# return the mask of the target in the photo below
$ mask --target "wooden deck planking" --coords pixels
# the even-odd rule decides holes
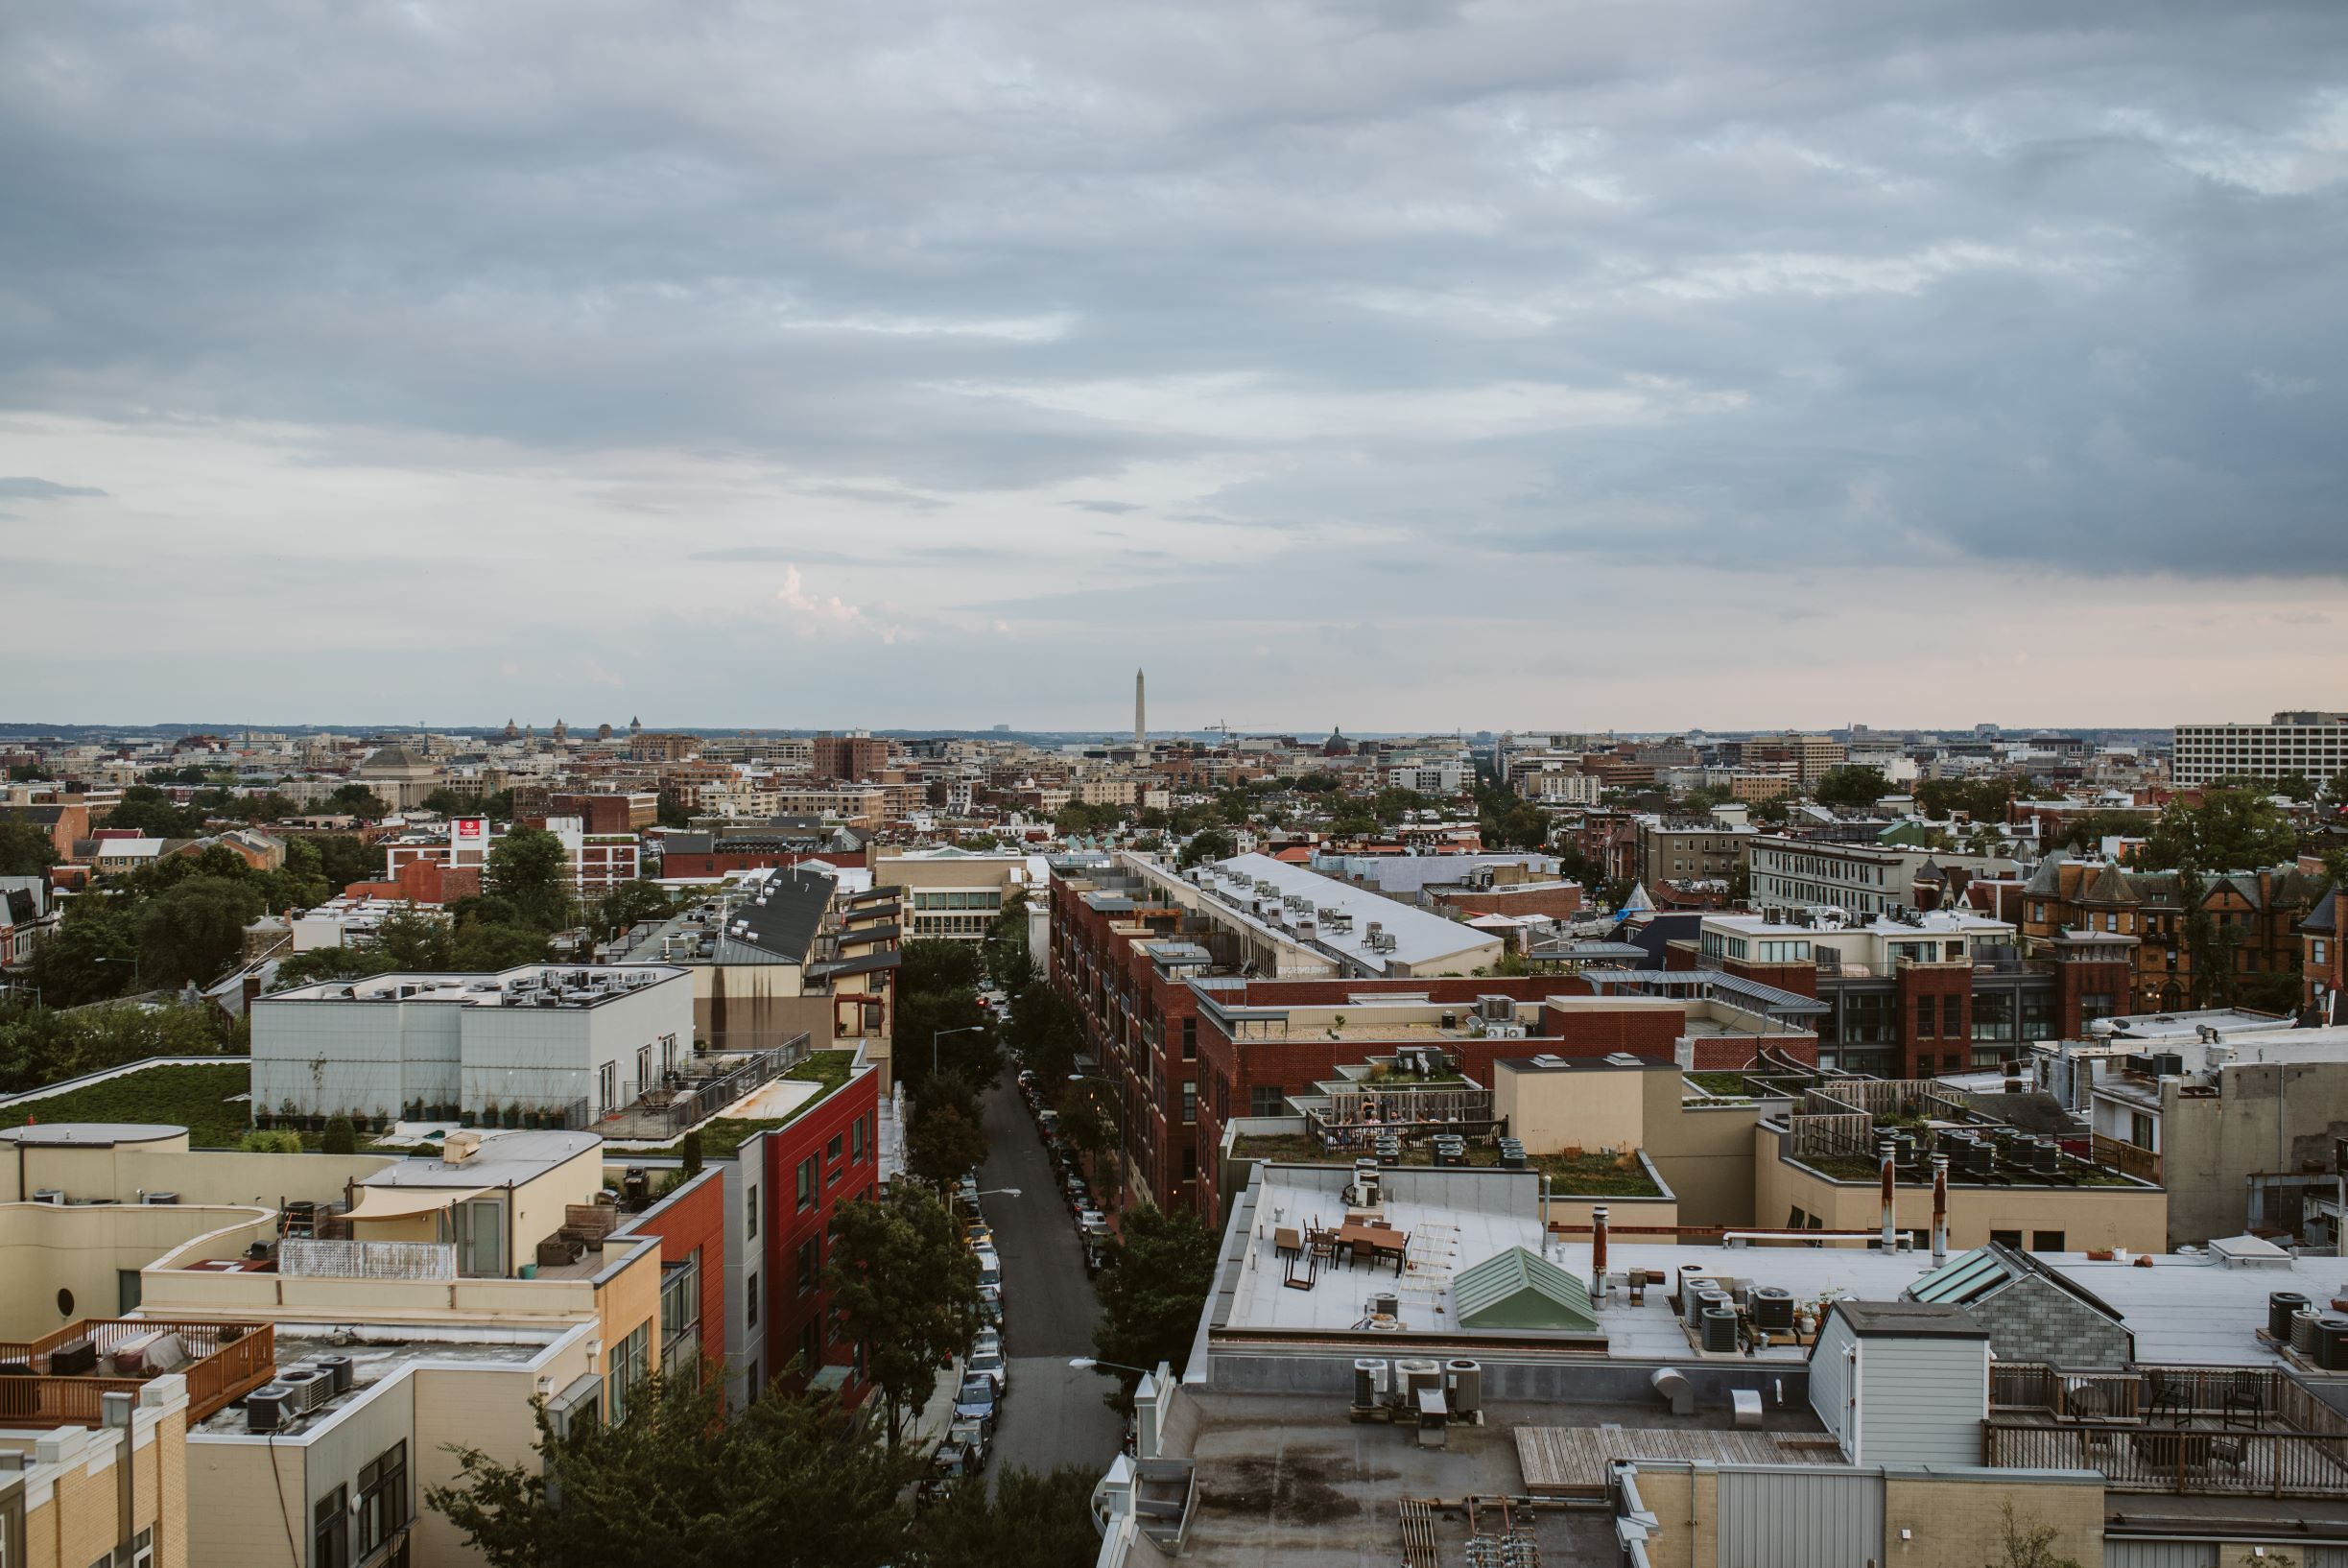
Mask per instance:
[[[1809,1436],[1797,1435],[1791,1443],[1769,1433],[1690,1429],[1634,1429],[1610,1424],[1593,1428],[1517,1427],[1514,1433],[1525,1487],[1530,1495],[1601,1495],[1607,1487],[1610,1464],[1625,1460],[1773,1464],[1833,1462],[1838,1456],[1815,1447]]]

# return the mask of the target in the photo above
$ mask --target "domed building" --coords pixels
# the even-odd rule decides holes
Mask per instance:
[[[597,738],[601,741],[609,741],[614,735],[614,726],[607,722],[598,725]]]
[[[1325,758],[1348,757],[1353,753],[1353,746],[1342,736],[1341,730],[1334,729],[1332,734],[1322,746],[1320,754]]]
[[[518,738],[521,732],[514,720],[510,716],[503,730],[503,738],[509,741]]]
[[[366,786],[394,811],[404,811],[420,805],[424,798],[446,782],[443,771],[402,745],[392,744],[379,748],[352,771],[352,780]]]

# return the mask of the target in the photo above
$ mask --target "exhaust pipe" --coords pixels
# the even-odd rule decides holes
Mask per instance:
[[[1932,1253],[1935,1265],[1945,1260],[1948,1242],[1948,1219],[1947,1215],[1949,1160],[1946,1154],[1937,1152],[1933,1156],[1933,1203],[1932,1240]]]
[[[1895,1146],[1892,1138],[1886,1137],[1881,1141],[1881,1178],[1882,1221],[1880,1246],[1884,1251],[1896,1250],[1897,1233],[1895,1208]]]
[[[1597,1205],[1592,1208],[1593,1233],[1592,1257],[1592,1295],[1601,1297],[1604,1294],[1607,1270],[1607,1237],[1608,1210],[1605,1205]]]

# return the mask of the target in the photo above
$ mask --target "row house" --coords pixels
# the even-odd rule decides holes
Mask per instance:
[[[2043,863],[2022,888],[2021,934],[2033,952],[2082,930],[2135,938],[2130,1012],[2173,1011],[2218,993],[2216,977],[2195,972],[2203,954],[2226,962],[2239,991],[2244,976],[2290,976],[2302,967],[2301,920],[2311,913],[2322,890],[2322,877],[2289,867],[2219,873],[2199,878],[2197,895],[2186,872],[2129,870],[2109,862],[2055,856]],[[2281,1011],[2296,1004],[2300,986],[2294,979],[2265,982],[2277,994],[2249,1000],[2273,1000]],[[2209,922],[2196,939],[2194,912],[2206,914]]]

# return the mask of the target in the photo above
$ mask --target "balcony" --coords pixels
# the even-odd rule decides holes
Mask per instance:
[[[1984,1423],[1983,1462],[1994,1467],[2099,1470],[2111,1491],[2246,1497],[2336,1499],[2348,1485],[2348,1420],[2278,1369],[2158,1366],[2079,1373],[2014,1363],[1993,1367],[1990,1418]]]
[[[271,1324],[149,1319],[83,1319],[32,1342],[0,1342],[0,1422],[18,1427],[97,1426],[103,1423],[103,1395],[118,1392],[133,1395],[152,1378],[173,1372],[185,1376],[189,1399],[191,1426],[270,1380],[275,1369],[273,1330]]]

